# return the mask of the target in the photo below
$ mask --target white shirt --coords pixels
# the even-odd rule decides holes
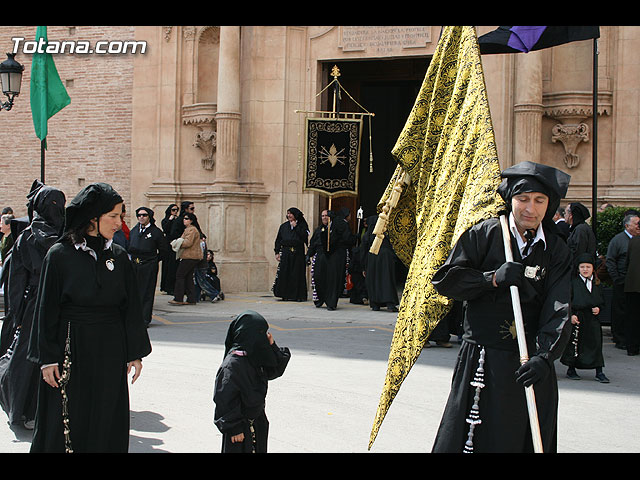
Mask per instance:
[[[517,240],[517,244],[522,257],[523,252],[527,242],[518,231],[516,226],[514,217],[512,212],[509,216],[509,225],[511,232]],[[546,240],[542,226],[542,224],[539,224],[533,241],[532,246],[539,241],[543,241],[546,250]]]

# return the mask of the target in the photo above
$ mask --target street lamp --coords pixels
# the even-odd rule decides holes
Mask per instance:
[[[19,63],[14,59],[15,55],[14,53],[7,53],[8,58],[4,62],[0,63],[0,80],[3,94],[8,97],[8,101],[4,103],[0,103],[0,109],[11,110],[14,98],[19,95],[21,86],[22,73],[25,67]]]

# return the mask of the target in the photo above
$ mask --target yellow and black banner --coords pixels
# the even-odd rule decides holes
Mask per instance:
[[[379,210],[385,205],[398,179],[406,174],[410,175],[410,183],[403,191],[395,207],[390,212],[386,229],[396,253],[409,267],[390,350],[386,377],[370,438],[369,449],[373,444],[383,420],[402,383],[417,360],[430,333],[450,309],[451,301],[437,293],[431,283],[432,277],[445,261],[460,235],[477,222],[496,215],[504,205],[496,191],[501,181],[500,170],[476,31],[474,27],[444,27],[415,104],[392,152],[398,163],[397,169],[379,203]]]

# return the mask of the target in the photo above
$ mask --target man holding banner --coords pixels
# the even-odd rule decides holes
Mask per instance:
[[[530,162],[523,162],[501,172],[504,179],[497,190],[507,206],[513,262],[506,261],[501,225],[498,218],[491,218],[477,224],[462,234],[444,264],[433,277],[432,283],[440,294],[466,303],[463,341],[453,379],[451,391],[432,452],[533,452],[532,436],[524,387],[535,386],[542,452],[556,452],[556,440],[558,392],[553,362],[561,356],[568,339],[568,310],[570,298],[571,259],[568,249],[555,228],[552,217],[567,190],[569,176],[555,168]],[[513,284],[519,289],[527,348],[530,357],[522,366],[514,326],[514,310],[509,289]]]

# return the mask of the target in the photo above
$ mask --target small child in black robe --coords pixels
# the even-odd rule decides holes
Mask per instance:
[[[289,348],[279,348],[268,331],[268,323],[260,314],[249,310],[237,316],[230,325],[225,342],[225,356],[216,376],[213,399],[215,403],[214,423],[223,435],[222,453],[267,453],[268,423],[265,411],[265,406],[268,381],[280,377],[284,372],[290,358]]]
[[[602,352],[602,330],[600,321],[598,316],[604,303],[604,298],[602,292],[602,287],[595,273],[595,260],[590,254],[580,254],[576,260],[579,275],[572,279],[572,291],[571,318],[572,327],[571,338],[561,358],[561,363],[568,366],[567,377],[576,380],[581,378],[575,369],[596,369],[595,379],[602,383],[610,383],[608,379],[603,372],[604,360]]]

